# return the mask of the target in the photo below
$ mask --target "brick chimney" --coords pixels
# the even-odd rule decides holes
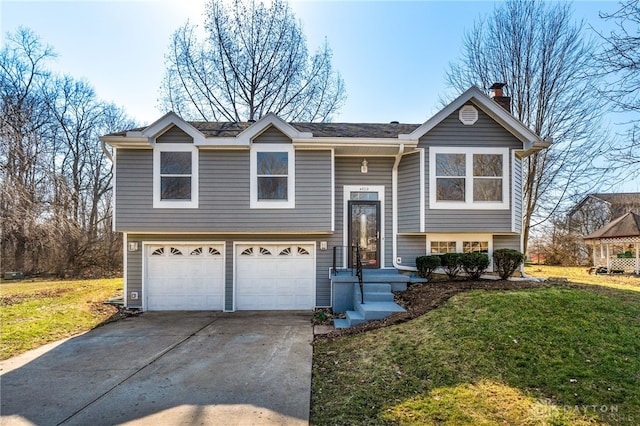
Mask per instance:
[[[511,98],[507,96],[503,96],[503,87],[506,86],[506,83],[494,83],[489,89],[489,95],[491,99],[492,99],[506,110],[507,112],[511,113],[511,109],[510,102]]]

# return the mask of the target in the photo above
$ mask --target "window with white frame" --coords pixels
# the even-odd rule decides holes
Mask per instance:
[[[154,148],[153,167],[154,174],[153,203],[154,208],[198,208],[198,153],[197,148],[190,144],[156,144]]]
[[[431,251],[430,249],[431,254],[435,254],[454,253],[456,252],[456,241],[432,241],[431,244]]]
[[[478,252],[488,254],[489,252],[489,241],[463,241],[463,253]]]
[[[295,153],[291,144],[254,144],[251,149],[251,208],[295,208]]]
[[[429,208],[434,209],[509,209],[509,148],[437,147],[430,147],[430,199]]]
[[[428,244],[427,249],[430,254],[459,253],[463,253],[478,252],[488,254],[491,258],[493,251],[493,236],[490,234],[443,234],[439,235],[435,234],[428,238]]]

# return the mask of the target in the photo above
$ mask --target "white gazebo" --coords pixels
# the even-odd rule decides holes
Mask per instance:
[[[593,263],[594,267],[606,267],[608,272],[616,271],[633,272],[640,275],[640,216],[632,212],[630,212],[614,220],[598,230],[584,238],[586,243],[593,246]]]

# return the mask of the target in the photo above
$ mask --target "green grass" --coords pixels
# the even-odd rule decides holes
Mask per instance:
[[[314,425],[339,424],[426,424],[470,425],[527,424],[541,425],[608,424],[640,424],[640,297],[632,293],[611,291],[607,293],[561,287],[501,292],[476,291],[459,294],[441,307],[407,323],[352,336],[341,337],[332,341],[321,339],[315,342],[312,389],[312,421]]]
[[[531,265],[525,267],[525,274],[534,277],[541,277],[545,278],[554,277],[566,277],[570,282],[604,286],[624,290],[628,290],[640,292],[640,276],[626,274],[622,275],[591,275],[587,272],[589,268],[585,267],[568,267],[540,265]]]
[[[42,345],[91,329],[107,319],[117,311],[114,307],[103,305],[104,301],[122,291],[123,279],[112,279],[69,281],[24,281],[16,283],[0,283],[0,359],[6,359]]]

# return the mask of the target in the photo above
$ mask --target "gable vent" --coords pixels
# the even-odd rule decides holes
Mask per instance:
[[[464,105],[459,111],[459,120],[465,125],[473,125],[478,119],[478,110],[471,105]]]

